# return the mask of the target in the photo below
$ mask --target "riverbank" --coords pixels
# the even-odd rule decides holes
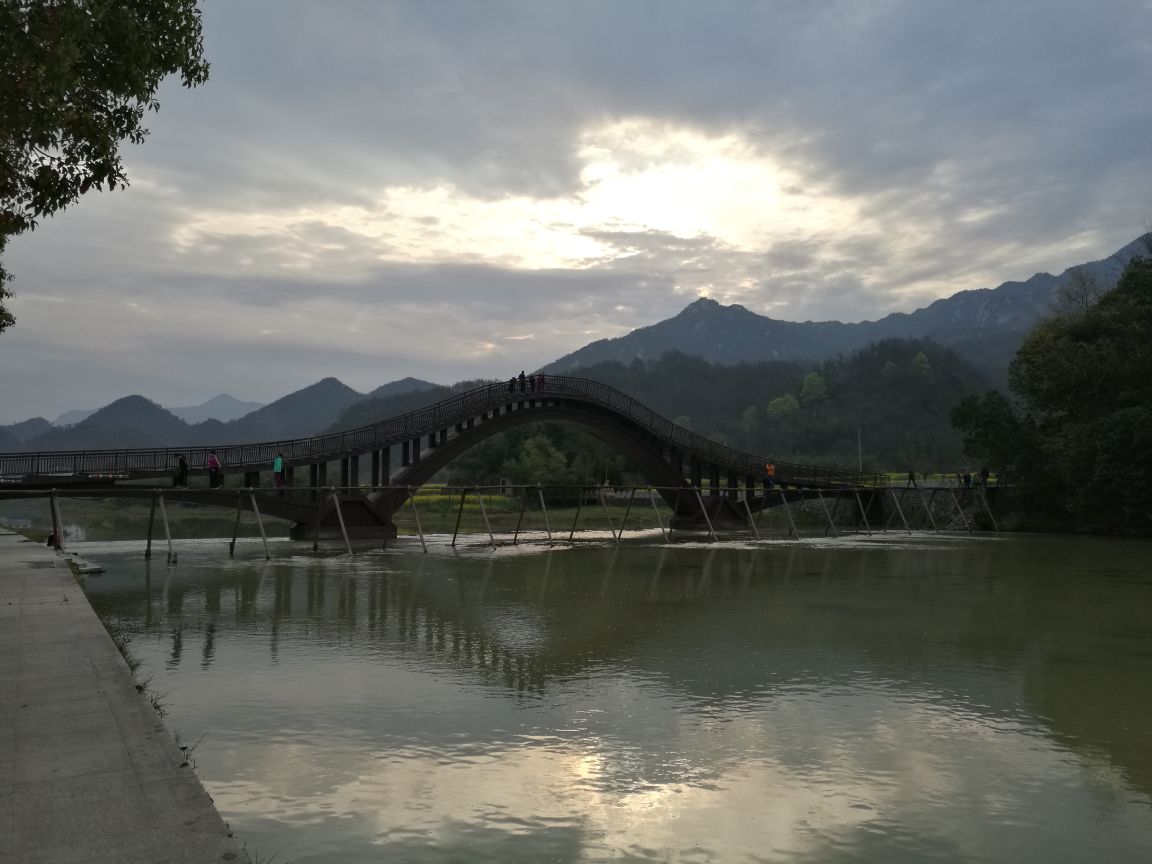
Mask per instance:
[[[154,710],[139,692],[128,668],[89,603],[63,556],[0,528],[0,690],[5,696],[0,702],[0,860],[87,864],[121,864],[128,861],[203,862],[244,860],[244,854]]]

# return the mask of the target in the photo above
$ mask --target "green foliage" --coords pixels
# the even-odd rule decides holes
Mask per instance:
[[[1035,470],[1034,460],[1039,440],[1038,432],[1030,419],[1019,416],[1010,402],[997,391],[990,391],[982,396],[970,395],[962,398],[951,413],[952,422],[962,433],[965,450],[982,464],[994,468],[1002,481],[1013,481],[1018,477],[1029,475]]]
[[[913,376],[922,379],[929,381],[934,380],[934,374],[927,356],[923,351],[919,351],[912,359],[911,371]]]
[[[187,88],[207,81],[208,65],[204,60],[200,14],[196,0],[6,0],[0,4],[0,132],[0,257],[9,239],[35,227],[37,219],[64,209],[89,190],[122,188],[128,184],[118,149],[121,142],[142,143],[147,133],[141,122],[146,111],[159,109],[155,96],[162,79],[178,72]],[[3,303],[10,295],[5,286],[10,277],[0,263],[0,332],[15,321]]]
[[[1152,517],[1152,339],[1152,257],[1132,259],[1116,287],[1082,309],[1077,303],[1040,323],[1025,340],[1010,368],[1010,384],[1021,403],[1019,411],[997,394],[960,403],[952,416],[970,451],[997,467],[1006,467],[1033,501],[1084,519],[1125,520],[1146,525]]]
[[[801,387],[801,393],[800,398],[803,403],[808,404],[817,402],[821,402],[827,399],[827,386],[823,377],[817,372],[812,372],[804,377]]]
[[[596,486],[603,483],[620,484],[628,480],[642,481],[638,476],[626,474],[626,464],[624,459],[592,436],[571,425],[554,423],[539,423],[516,427],[487,439],[461,455],[447,469],[448,482],[452,485],[494,485],[503,481],[515,484],[549,484],[555,486]],[[549,498],[553,501],[570,498],[570,494],[550,493]]]
[[[770,420],[777,421],[799,412],[800,404],[796,397],[791,394],[786,394],[770,401],[766,408],[765,414]]]
[[[929,341],[893,339],[879,342],[851,355],[814,365],[775,361],[719,366],[702,359],[673,352],[646,363],[599,363],[576,372],[618,387],[666,417],[675,417],[681,426],[690,414],[695,432],[772,458],[827,464],[857,464],[857,429],[864,444],[866,468],[953,471],[966,467],[961,437],[949,422],[949,411],[962,396],[987,389],[988,381],[959,356]],[[932,374],[930,378],[914,373],[916,355],[922,354]]]

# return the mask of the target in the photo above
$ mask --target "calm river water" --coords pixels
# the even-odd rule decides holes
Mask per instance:
[[[1112,539],[1021,536],[888,538],[703,545],[642,544],[450,549],[444,543],[342,557],[314,557],[283,541],[266,563],[260,544],[242,543],[230,561],[226,541],[182,543],[178,566],[143,562],[141,544],[77,544],[76,550],[109,568],[86,583],[94,607],[134,635],[131,648],[168,709],[166,724],[194,749],[198,773],[240,840],[277,864],[380,862],[866,862],[1152,862],[1152,543]]]

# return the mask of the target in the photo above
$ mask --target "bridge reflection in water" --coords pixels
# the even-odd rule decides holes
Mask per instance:
[[[91,582],[93,606],[159,643],[169,669],[214,666],[218,652],[265,651],[274,663],[341,655],[463,680],[517,702],[553,698],[608,663],[634,668],[698,712],[721,718],[813,688],[877,688],[900,704],[938,707],[957,724],[975,718],[1002,739],[1040,735],[1096,764],[1102,757],[1120,768],[1130,789],[1152,794],[1152,754],[1138,729],[1152,692],[1141,670],[1147,665],[1147,576],[1137,544],[1104,546],[1067,538],[1011,538],[994,542],[944,538],[883,545],[806,543],[775,546],[772,554],[732,546],[662,547],[585,546],[575,552],[455,554],[413,555],[397,552],[348,558],[308,558],[154,572],[140,561],[127,573]],[[1054,571],[1052,561],[1075,562],[1070,570]],[[1104,584],[1088,588],[1088,575],[1100,576]],[[1107,548],[1108,560],[1091,569]],[[390,705],[390,693],[374,697]]]

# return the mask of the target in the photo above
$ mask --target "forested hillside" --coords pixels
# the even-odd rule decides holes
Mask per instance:
[[[950,423],[950,410],[963,396],[987,389],[987,380],[955,353],[927,341],[890,339],[845,357],[814,364],[772,362],[717,365],[697,357],[673,353],[651,362],[601,363],[571,372],[615,386],[680,425],[725,444],[781,460],[852,466],[860,460],[865,470],[953,472],[977,467],[966,462],[960,436]],[[503,478],[517,482],[619,482],[623,479],[639,480],[620,459],[582,431],[557,424],[539,424],[494,437],[456,461],[447,474],[451,482],[484,483]]]
[[[1076,529],[1152,531],[1152,339],[1152,256],[1133,259],[1113,291],[1083,304],[1072,304],[1039,324],[1028,337],[1010,367],[1010,383],[1019,402],[1013,402],[996,392],[965,398],[953,413],[956,424],[964,431],[968,451],[1008,477],[1018,491],[1019,499],[1031,512],[1059,518]]]

